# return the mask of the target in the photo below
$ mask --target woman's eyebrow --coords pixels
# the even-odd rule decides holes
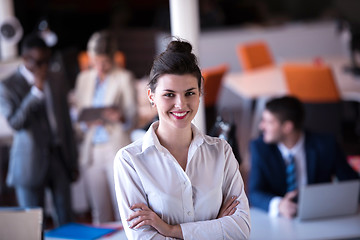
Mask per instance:
[[[195,90],[197,88],[192,87],[194,88],[190,88],[185,91],[186,92]]]
[[[163,92],[170,92],[174,93],[176,91],[169,89],[164,89]]]
[[[169,89],[164,89],[161,91],[168,92],[175,93],[176,91]],[[190,88],[184,91],[185,92],[192,91],[196,89],[195,87],[191,88]]]

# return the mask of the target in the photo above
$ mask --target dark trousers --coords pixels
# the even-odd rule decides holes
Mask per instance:
[[[53,213],[53,219],[55,226],[59,226],[69,222],[73,221],[72,207],[71,202],[71,191],[70,186],[71,182],[66,172],[64,165],[62,164],[60,154],[56,151],[51,151],[51,157],[50,164],[48,172],[47,177],[43,185],[35,188],[30,187],[18,186],[15,187],[18,203],[20,207],[40,207],[45,208],[45,190],[49,189],[51,192],[55,213]]]

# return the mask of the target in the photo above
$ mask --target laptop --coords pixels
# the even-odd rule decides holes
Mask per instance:
[[[298,200],[298,219],[302,221],[307,220],[321,218],[325,218],[348,215],[354,214],[358,211],[359,207],[360,180],[349,180],[351,181],[346,181],[331,183],[326,183],[303,186],[300,189]]]

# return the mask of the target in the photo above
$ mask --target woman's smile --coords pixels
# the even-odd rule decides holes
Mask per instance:
[[[189,111],[185,111],[181,112],[169,112],[177,119],[183,119],[188,115]]]

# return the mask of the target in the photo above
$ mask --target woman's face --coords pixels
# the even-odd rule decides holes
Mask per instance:
[[[194,118],[198,110],[200,98],[200,89],[199,91],[197,80],[195,76],[188,74],[183,75],[165,74],[158,79],[157,86],[154,93],[148,88],[148,95],[150,102],[153,102],[155,107],[157,108],[160,124],[171,128],[184,128],[190,126],[191,122]]]
[[[92,58],[92,63],[97,72],[98,76],[101,78],[105,77],[110,71],[111,70],[113,66],[113,62],[111,58],[109,56],[100,54],[102,55],[94,55]]]

